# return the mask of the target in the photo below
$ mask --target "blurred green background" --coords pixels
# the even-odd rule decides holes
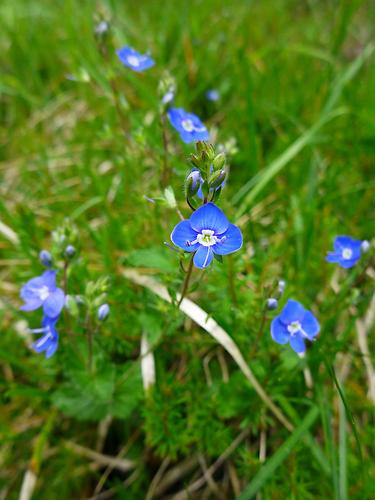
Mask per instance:
[[[373,347],[374,271],[373,249],[352,270],[343,272],[323,259],[337,233],[371,241],[374,233],[375,89],[374,40],[375,2],[355,0],[174,1],[2,0],[0,7],[0,306],[1,332],[0,499],[23,498],[47,499],[238,498],[291,499],[362,499],[375,497],[373,478],[374,417],[369,384],[371,356],[364,353],[358,338],[368,337],[369,350]],[[268,409],[233,360],[214,339],[171,305],[122,276],[129,267],[160,280],[175,295],[184,280],[176,254],[163,245],[179,218],[165,200],[160,184],[163,150],[157,87],[166,70],[177,80],[176,105],[199,115],[209,128],[214,144],[231,144],[229,180],[219,203],[230,219],[241,226],[245,243],[242,251],[203,272],[195,271],[190,296],[230,334],[265,391],[296,429],[287,430]],[[88,372],[84,319],[65,316],[59,324],[60,348],[50,361],[28,349],[26,327],[38,327],[39,315],[20,313],[19,289],[24,282],[42,272],[37,253],[51,245],[51,232],[68,220],[77,228],[79,253],[69,274],[69,294],[83,294],[87,283],[108,275],[111,316],[94,338],[95,370]],[[269,336],[269,322],[276,313],[263,314],[264,302],[277,279],[288,282],[282,301],[295,297],[318,316],[323,330],[302,360],[287,347],[274,344]],[[180,211],[189,216],[182,188],[193,146],[184,145],[170,127],[167,131],[171,184]],[[152,55],[157,65],[143,74],[134,73],[119,63],[114,51],[125,44]],[[146,334],[156,361],[156,384],[145,393],[140,373],[140,339]],[[110,30],[103,43],[93,33],[101,19],[109,22]],[[221,98],[213,104],[204,97],[208,89],[218,89]],[[312,387],[305,386],[307,369],[312,374]],[[158,200],[151,204],[144,195]]]

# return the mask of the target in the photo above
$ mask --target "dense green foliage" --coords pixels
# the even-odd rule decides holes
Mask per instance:
[[[343,270],[323,259],[337,233],[370,240],[374,235],[375,89],[374,45],[375,3],[358,0],[230,0],[211,0],[126,2],[118,0],[2,0],[0,7],[0,301],[1,337],[0,498],[17,498],[28,469],[37,476],[33,499],[78,498],[165,498],[221,498],[250,498],[261,491],[264,499],[369,498],[375,494],[371,479],[374,432],[368,363],[358,342],[360,330],[374,348],[371,332],[375,267],[371,249],[352,270]],[[229,179],[219,202],[229,219],[241,225],[244,249],[203,271],[194,270],[189,295],[230,334],[264,390],[291,424],[288,430],[268,408],[230,355],[206,332],[169,303],[123,276],[130,267],[161,282],[175,297],[185,279],[176,253],[163,244],[179,219],[160,183],[164,157],[157,87],[166,69],[177,81],[176,104],[198,114],[210,128],[214,144],[232,142]],[[107,322],[95,326],[93,367],[89,370],[85,315],[79,310],[59,321],[60,347],[50,361],[30,350],[26,328],[39,326],[40,313],[20,313],[19,289],[24,282],[43,271],[37,253],[52,246],[52,231],[68,222],[77,230],[77,255],[69,269],[68,293],[90,294],[91,283],[108,276],[107,298],[112,310]],[[287,283],[280,305],[293,296],[318,316],[322,332],[302,360],[290,348],[273,343],[268,328],[277,311],[264,313],[264,304],[279,278]],[[182,189],[193,147],[183,144],[173,129],[167,128],[171,192],[185,218],[190,214]],[[126,44],[154,56],[156,66],[139,75],[121,65],[113,50]],[[147,338],[155,359],[156,383],[146,391],[142,385],[140,347],[142,334]],[[106,52],[101,51],[93,29],[102,18],[111,22]],[[216,88],[222,97],[215,103],[205,100],[206,90]],[[112,464],[106,459],[116,457],[131,462]],[[312,388],[305,384],[309,372],[312,376]]]

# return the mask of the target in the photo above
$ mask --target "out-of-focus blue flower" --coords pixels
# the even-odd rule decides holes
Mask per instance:
[[[168,112],[168,116],[171,124],[179,134],[181,138],[185,143],[189,143],[197,141],[205,141],[209,139],[209,134],[207,128],[195,114],[186,112],[183,108],[170,108]]]
[[[179,223],[174,229],[171,234],[171,239],[174,244],[187,252],[195,252],[193,264],[198,268],[206,268],[211,262],[213,258],[213,254],[224,255],[232,253],[240,249],[242,245],[242,235],[240,229],[234,225],[229,223],[225,215],[217,206],[212,203],[207,203],[199,208],[192,214],[190,218]]]
[[[98,318],[100,321],[104,321],[107,317],[109,314],[110,310],[109,305],[105,303],[106,304],[102,304],[98,309]]]
[[[306,339],[313,341],[320,330],[320,324],[312,313],[304,308],[302,304],[295,300],[289,299],[280,314],[271,322],[271,335],[274,341],[280,344],[285,344],[289,342],[292,348],[296,353],[300,353],[306,351],[305,340]]]
[[[192,179],[191,189],[202,201],[204,198],[202,188],[204,181],[199,170],[194,167],[187,176],[187,180]],[[218,184],[215,188],[210,188],[209,192],[211,196],[212,194],[216,191],[224,186],[226,181],[225,176],[225,171],[223,170],[224,173],[222,182]],[[210,171],[212,174],[213,168],[211,165]]]
[[[286,284],[285,280],[279,280],[277,286],[277,290],[280,296],[284,293]]]
[[[50,253],[46,250],[42,250],[39,254],[39,259],[42,265],[46,267],[51,267],[52,263],[52,257]]]
[[[353,239],[348,236],[337,236],[334,241],[334,252],[329,252],[326,258],[327,261],[333,263],[338,263],[341,267],[346,268],[350,268],[354,266],[359,259],[361,255],[361,249],[362,241]]]
[[[55,318],[60,314],[65,302],[65,298],[63,290],[56,287],[56,271],[52,270],[47,270],[40,276],[29,280],[21,289],[20,296],[26,302],[20,309],[24,311],[32,311],[42,307],[45,315],[50,318]]]
[[[137,72],[141,72],[154,66],[155,62],[150,56],[141,54],[129,47],[124,47],[116,51],[116,52],[120,60],[123,64]]]
[[[220,99],[220,95],[218,91],[215,89],[211,89],[206,92],[206,96],[207,100],[212,101],[217,101]]]
[[[57,350],[59,337],[55,326],[59,318],[60,317],[53,318],[47,317],[49,316],[44,316],[42,322],[42,328],[31,329],[29,333],[36,334],[42,333],[43,334],[37,341],[33,342],[32,346],[34,350],[38,353],[45,352],[46,358],[50,358]]]

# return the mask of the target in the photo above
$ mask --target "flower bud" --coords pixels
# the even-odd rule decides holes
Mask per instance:
[[[39,254],[39,259],[42,265],[46,267],[51,267],[52,265],[52,257],[50,253],[46,250],[42,250]]]
[[[371,246],[370,242],[366,240],[364,240],[363,242],[362,240],[361,246],[361,250],[363,253],[367,253]]]
[[[211,89],[206,92],[206,99],[210,101],[217,101],[220,99],[220,95],[218,91],[215,89]]]
[[[76,253],[76,249],[72,245],[68,245],[65,250],[65,254],[68,258],[72,258]]]
[[[106,34],[108,32],[109,28],[109,24],[107,21],[103,20],[96,25],[96,26],[94,31],[96,36],[102,36]]]
[[[214,189],[220,186],[221,186],[225,179],[226,175],[226,171],[223,169],[220,171],[216,171],[210,176],[209,185],[211,186],[209,187]]]
[[[189,174],[186,179],[185,184],[186,193],[189,198],[193,196],[198,192],[202,179],[201,174],[199,170],[193,169]]]
[[[105,303],[106,304],[102,304],[98,309],[98,318],[100,321],[104,321],[108,316],[110,311],[109,305]]]
[[[278,308],[278,303],[277,299],[273,298],[268,298],[266,302],[266,306],[267,310],[274,310]]]
[[[213,168],[215,171],[220,170],[221,170],[224,168],[226,160],[225,154],[224,153],[220,153],[214,158],[213,163]]]
[[[278,283],[278,289],[277,287],[278,292],[280,295],[281,296],[284,292],[286,284],[287,283],[283,280],[279,280]]]

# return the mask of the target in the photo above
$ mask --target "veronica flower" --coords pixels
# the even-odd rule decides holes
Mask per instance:
[[[100,321],[104,321],[108,316],[110,312],[110,309],[108,304],[106,303],[104,304],[103,304],[99,307],[97,312],[98,318]]]
[[[188,181],[190,178],[192,181],[191,188],[192,192],[196,192],[197,196],[202,200],[204,199],[202,188],[204,181],[198,168],[193,168],[188,175],[186,180]],[[218,184],[215,188],[209,188],[209,194],[211,195],[219,189],[224,186],[226,181],[225,170],[223,170],[223,178],[222,182]],[[214,170],[212,165],[210,168],[210,174]],[[199,186],[198,188],[197,190],[197,186]]]
[[[64,305],[65,299],[64,293],[62,289],[56,287],[56,271],[52,270],[47,270],[40,276],[29,280],[21,289],[20,296],[26,302],[20,309],[24,311],[32,311],[42,307],[45,315],[50,318],[56,318],[60,313]]]
[[[207,128],[195,114],[186,112],[183,108],[170,108],[168,112],[168,116],[170,121],[172,125],[179,134],[182,140],[186,143],[190,143],[196,141],[205,141],[209,139],[209,134]]]
[[[271,335],[274,341],[280,344],[286,344],[289,342],[291,347],[296,353],[300,353],[306,351],[305,340],[306,339],[313,341],[320,330],[320,324],[312,313],[304,308],[302,304],[294,300],[289,299],[280,314],[271,322]]]
[[[214,254],[220,255],[224,255],[232,253],[240,249],[242,245],[242,235],[240,229],[234,225],[229,223],[225,215],[217,206],[212,203],[207,203],[199,208],[191,215],[190,219],[180,222],[174,229],[171,234],[171,239],[174,244],[187,252],[195,252],[193,263],[198,268],[205,268],[211,263]]]
[[[116,52],[121,62],[126,66],[134,70],[134,71],[141,72],[154,66],[155,62],[150,56],[141,54],[129,47],[124,47],[116,51]]]
[[[53,318],[47,317],[49,316],[44,316],[42,322],[42,328],[35,329],[31,329],[29,333],[36,334],[42,333],[43,335],[37,341],[33,342],[32,346],[34,350],[38,353],[45,352],[46,358],[50,358],[56,351],[58,346],[58,333],[55,326],[57,321],[58,321],[59,317]]]
[[[326,258],[327,261],[333,263],[338,263],[341,267],[346,268],[350,268],[354,266],[359,259],[361,255],[361,249],[362,241],[353,239],[348,236],[337,236],[334,241],[334,252],[329,252]]]

